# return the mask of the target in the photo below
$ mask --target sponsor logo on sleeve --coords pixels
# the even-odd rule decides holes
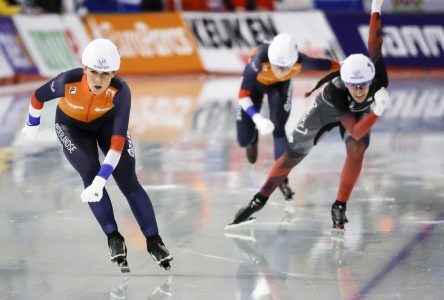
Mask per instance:
[[[77,87],[71,86],[69,88],[69,94],[76,94],[77,90]]]

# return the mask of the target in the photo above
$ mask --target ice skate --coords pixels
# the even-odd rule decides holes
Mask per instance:
[[[333,224],[333,227],[331,231],[331,236],[333,240],[343,240],[344,236],[345,227],[344,226],[348,221],[345,214],[346,208],[346,204],[338,201],[335,201],[335,202],[332,206],[331,212]]]
[[[233,222],[225,226],[225,230],[226,229],[234,228],[238,226],[243,225],[250,223],[251,223],[256,219],[253,217],[251,217],[251,215],[263,208],[265,204],[268,199],[268,197],[261,196],[260,194],[256,194],[252,200],[245,206],[239,210],[236,214],[234,219]]]
[[[108,237],[108,243],[110,251],[110,259],[112,262],[116,262],[120,268],[122,273],[126,273],[130,272],[130,271],[126,257],[127,257],[127,249],[125,244],[124,239],[119,233],[115,233]]]
[[[285,178],[284,182],[279,185],[279,188],[282,193],[287,201],[293,200],[292,199],[292,198],[295,193],[294,193],[289,185],[289,181],[288,178]]]
[[[258,133],[256,129],[255,134],[255,136],[253,142],[246,147],[246,152],[247,160],[252,164],[253,164],[257,161],[258,153]]]
[[[149,253],[158,265],[162,267],[166,270],[167,270],[171,269],[170,262],[173,258],[165,246],[160,236],[156,235],[147,239],[147,249]]]

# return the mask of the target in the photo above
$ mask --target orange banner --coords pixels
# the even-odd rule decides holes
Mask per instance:
[[[87,29],[93,38],[103,37],[112,40],[118,47],[122,57],[121,68],[118,73],[135,74],[146,73],[150,74],[167,73],[204,72],[204,68],[201,61],[196,44],[186,22],[179,13],[148,13],[146,14],[121,14],[117,15],[103,14],[94,14],[85,16],[84,22]]]

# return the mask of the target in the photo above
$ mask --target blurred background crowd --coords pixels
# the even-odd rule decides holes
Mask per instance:
[[[0,0],[0,14],[5,15],[9,15],[20,12],[23,13],[77,13],[82,14],[89,13],[121,13],[144,12],[150,11],[154,12],[171,11],[209,11],[213,12],[234,11],[262,11],[285,10],[318,9],[333,11],[363,11],[370,1],[366,0]],[[427,12],[427,7],[434,8],[429,12],[444,11],[443,5],[441,0],[391,0],[385,5],[390,5],[395,11],[420,12]]]

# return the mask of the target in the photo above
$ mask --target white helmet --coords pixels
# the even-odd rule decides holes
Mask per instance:
[[[293,36],[289,34],[285,33],[281,33],[274,37],[268,49],[268,58],[270,63],[277,66],[282,67],[287,67],[291,66],[295,64],[298,58],[298,51],[296,42]]]
[[[98,71],[103,72],[117,71],[120,66],[120,55],[118,50],[115,44],[111,41],[107,39],[99,38],[90,42],[85,48],[82,55],[82,64],[90,68]]]
[[[375,69],[374,65],[370,59],[366,56],[362,54],[352,54],[346,58],[343,62],[340,70],[340,74],[341,78],[345,83],[356,84],[362,83],[369,82],[374,78],[375,74]]]

